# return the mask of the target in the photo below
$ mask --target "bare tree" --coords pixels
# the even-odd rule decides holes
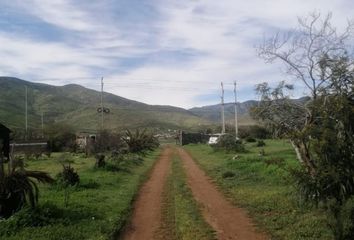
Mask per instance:
[[[264,41],[262,45],[258,48],[258,55],[267,62],[271,63],[276,60],[280,60],[285,64],[287,73],[292,76],[297,80],[301,80],[304,85],[310,90],[311,97],[316,98],[322,87],[326,87],[326,84],[333,74],[328,65],[328,61],[332,61],[349,54],[350,47],[349,43],[353,34],[354,26],[354,22],[349,22],[344,30],[340,33],[331,23],[332,16],[329,12],[325,17],[321,17],[320,13],[314,12],[305,18],[298,18],[299,27],[294,31],[282,36],[278,33],[273,37]],[[347,64],[353,64],[352,60]]]
[[[311,173],[315,173],[315,164],[312,160],[310,153],[311,136],[306,134],[307,127],[315,121],[311,102],[315,101],[324,92],[329,93],[333,89],[334,79],[344,80],[339,85],[344,84],[345,78],[337,76],[338,71],[333,71],[339,62],[343,65],[343,69],[353,69],[354,63],[350,43],[353,37],[354,23],[349,21],[346,27],[342,31],[338,31],[331,23],[332,15],[328,14],[324,16],[317,12],[313,12],[304,18],[298,18],[298,28],[291,32],[284,35],[278,34],[269,39],[265,39],[263,43],[257,49],[258,55],[268,63],[279,61],[284,64],[286,72],[297,85],[301,84],[308,90],[310,99],[307,103],[298,103],[290,100],[286,91],[293,89],[293,86],[283,82],[273,89],[266,83],[259,84],[255,89],[261,96],[261,103],[254,111],[253,115],[260,119],[264,120],[271,126],[276,129],[278,134],[285,134],[291,139],[299,160],[303,163]]]

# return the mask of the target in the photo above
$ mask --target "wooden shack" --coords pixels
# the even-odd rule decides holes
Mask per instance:
[[[2,124],[0,122],[0,154],[4,156],[5,158],[9,159],[10,147],[10,136],[11,130]]]

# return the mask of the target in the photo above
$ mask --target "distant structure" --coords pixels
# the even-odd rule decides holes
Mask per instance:
[[[4,156],[5,158],[9,159],[10,149],[10,136],[11,130],[2,124],[0,122],[0,154]]]
[[[96,134],[91,133],[87,132],[81,132],[77,134],[76,135],[76,143],[81,150],[85,150],[86,151],[88,147],[94,143],[95,143],[96,139]]]

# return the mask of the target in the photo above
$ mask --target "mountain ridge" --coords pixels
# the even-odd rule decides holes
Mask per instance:
[[[0,121],[12,126],[20,128],[24,128],[25,96],[25,86],[27,86],[28,92],[28,119],[30,124],[30,128],[34,129],[40,127],[42,111],[44,113],[45,123],[65,121],[77,128],[93,129],[98,129],[100,125],[100,114],[96,111],[100,106],[100,92],[86,88],[77,84],[69,84],[62,86],[56,86],[40,83],[35,83],[12,77],[0,77]],[[110,113],[104,116],[105,127],[108,129],[118,129],[144,127],[161,128],[190,128],[199,125],[210,124],[210,122],[197,116],[185,109],[172,106],[160,105],[150,105],[118,96],[110,93],[104,92],[104,106],[110,109]]]
[[[61,86],[57,86],[41,83],[36,83],[12,77],[0,77],[0,122],[7,124],[15,128],[24,129],[25,101],[25,86],[27,86],[28,92],[28,121],[30,129],[39,129],[41,124],[42,113],[44,117],[44,125],[54,122],[65,122],[73,126],[77,129],[88,129],[95,130],[100,129],[101,116],[97,111],[100,106],[100,92],[95,90],[89,89],[78,84],[68,84]],[[118,130],[129,128],[138,128],[140,127],[158,129],[187,129],[194,130],[202,128],[204,126],[219,125],[221,120],[221,105],[217,104],[187,109],[166,105],[151,105],[122,97],[110,93],[104,92],[104,107],[111,109],[109,114],[104,115],[105,128],[109,129]],[[249,100],[241,103],[237,102],[238,114],[238,121],[240,125],[251,125],[257,123],[249,116],[249,110],[259,103],[255,100]],[[225,113],[225,121],[230,124],[234,122],[234,103],[225,103],[224,107]],[[295,101],[302,101],[301,98]]]

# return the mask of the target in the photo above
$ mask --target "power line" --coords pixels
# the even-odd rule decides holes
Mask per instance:
[[[204,81],[186,80],[175,80],[163,79],[139,77],[136,78],[132,77],[116,76],[118,77],[105,77],[105,81],[106,83],[110,81],[116,81],[121,82],[122,80],[137,81],[161,82],[164,82],[169,83],[167,82],[176,83],[193,83],[197,84],[200,83],[205,84],[209,83],[211,84],[215,84],[218,82],[216,81],[208,81],[202,80]],[[63,81],[68,80],[94,80],[98,78],[97,76],[94,76],[90,77],[73,77],[57,78],[49,77],[51,78],[41,77],[32,77],[31,80],[36,81],[55,80],[59,80]],[[234,83],[230,82],[228,83],[224,83],[224,85],[231,85]],[[187,70],[190,71],[192,70]]]

